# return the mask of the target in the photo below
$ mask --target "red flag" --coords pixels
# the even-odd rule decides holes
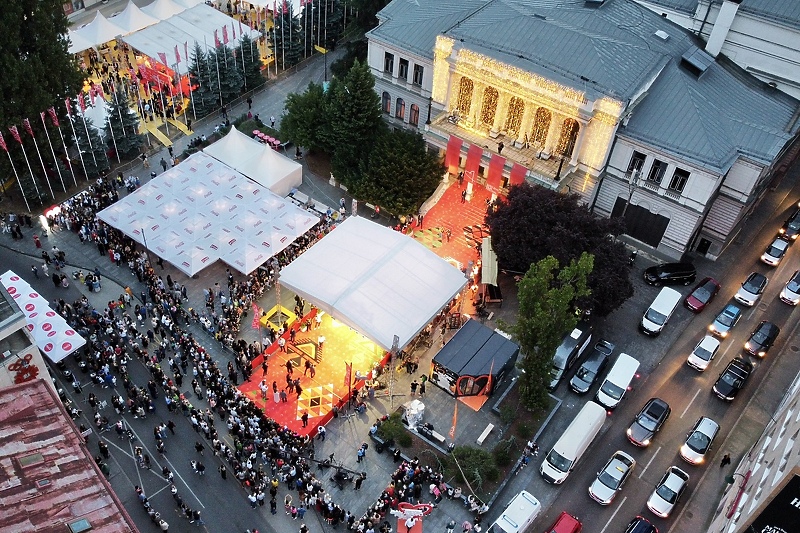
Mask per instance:
[[[65,100],[65,104],[68,116],[69,117],[71,117],[71,101],[69,97],[66,97]]]
[[[9,129],[10,133],[11,131],[12,136],[18,143],[22,144],[22,141],[17,128],[16,126],[11,126]]]
[[[283,14],[287,14],[289,10],[288,11],[287,1],[285,0],[283,0],[282,12]]]
[[[344,383],[346,387],[350,388],[352,380],[352,363],[346,363],[346,369]]]
[[[454,410],[452,422],[452,425],[449,432],[449,437],[450,435],[451,440],[454,440],[455,433],[457,422],[457,414],[458,400],[456,400]]]
[[[25,129],[31,137],[35,137],[34,136],[31,125],[28,118],[27,120],[27,118],[23,120],[23,125]]]
[[[261,13],[259,9],[256,9],[256,27],[259,28],[260,28],[261,24]]]
[[[227,29],[227,25],[224,25],[222,28],[223,43],[226,44],[229,42],[228,34]]]
[[[86,106],[86,104],[83,93],[79,93],[77,97],[78,102],[82,112],[85,112]]]
[[[215,47],[220,47],[221,45],[221,43],[218,37],[218,30],[215,29],[214,31],[214,35]]]
[[[176,64],[177,62],[179,64],[181,61],[181,57],[179,53],[178,45],[175,45],[174,51],[176,60]]]
[[[244,35],[244,33],[242,23],[240,18],[239,23],[239,27],[240,37]]]
[[[164,52],[159,52],[158,55],[161,61],[164,66],[169,66],[166,55]]]
[[[236,32],[234,24],[232,19],[231,23],[232,33],[232,40],[236,40]]]
[[[0,134],[0,146],[4,151],[8,152],[8,149],[4,138],[3,137],[1,132]]]
[[[255,302],[251,303],[253,314],[253,318],[251,326],[252,328],[257,330],[260,329],[260,322],[261,314],[260,310]]]
[[[51,120],[53,124],[53,126],[58,127],[59,127],[59,123],[56,111],[55,110],[52,106],[47,110],[51,118]]]

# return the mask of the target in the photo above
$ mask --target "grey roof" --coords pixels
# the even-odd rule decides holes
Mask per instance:
[[[796,0],[742,0],[739,9],[754,16],[779,24],[796,28],[800,28],[800,3]],[[694,14],[698,5],[698,0],[643,0],[650,4],[672,9],[688,14]]]
[[[675,10],[675,11],[690,15],[695,13],[698,4],[698,0],[641,0],[650,4],[660,6],[666,8]]]
[[[463,47],[585,92],[590,101],[604,94],[627,102],[644,88],[649,80],[663,69],[643,100],[639,103],[623,133],[675,153],[711,170],[726,172],[739,152],[762,162],[771,161],[790,137],[784,130],[790,124],[798,101],[779,92],[770,90],[750,76],[716,61],[698,78],[680,68],[681,57],[696,44],[695,38],[686,30],[631,0],[607,0],[601,7],[591,7],[583,0],[394,0],[378,15],[383,22],[370,32],[370,38],[411,51],[432,60],[436,36],[442,34],[455,39],[457,48]],[[666,41],[653,35],[659,30],[670,35]]]

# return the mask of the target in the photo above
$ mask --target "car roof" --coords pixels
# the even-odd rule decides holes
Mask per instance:
[[[720,284],[714,278],[710,277],[705,277],[698,285],[698,287],[701,287],[707,285],[719,286]]]
[[[750,362],[741,358],[735,358],[730,361],[726,368],[726,371],[732,370],[745,371],[749,374],[753,368],[753,364]],[[738,375],[741,372],[737,372]]]
[[[761,328],[765,329],[767,334],[772,333],[778,334],[780,330],[778,326],[768,321],[762,321],[755,330],[758,331],[763,329]]]
[[[580,520],[563,510],[561,514],[550,529],[548,529],[548,533],[572,533],[578,530],[577,527],[581,525]]]
[[[656,418],[660,417],[669,407],[667,403],[663,400],[659,398],[651,398],[647,403],[643,409],[643,412],[645,412],[649,415],[653,416]]]
[[[627,461],[627,466],[631,466],[636,462],[634,458],[628,454],[618,449],[612,456],[609,462],[609,465],[615,461],[620,461],[624,463]],[[625,459],[623,460],[619,458]]]
[[[723,309],[722,313],[726,313],[730,311],[731,316],[732,315],[740,315],[742,311],[741,308],[734,304],[730,303]]]
[[[719,340],[710,335],[706,335],[700,342],[698,345],[710,351],[717,347],[721,344]]]
[[[665,483],[669,486],[671,485],[667,482],[671,480],[671,478],[677,478],[681,479],[684,483],[689,481],[689,475],[684,471],[676,466],[670,466],[666,473],[667,479]],[[673,488],[677,488],[677,484],[670,487]]]
[[[761,283],[767,279],[765,275],[757,272],[752,272],[745,281],[745,282],[750,281]]]
[[[696,270],[694,265],[690,263],[664,263],[656,266],[655,268],[663,272],[671,272],[692,271]]]
[[[719,428],[719,424],[712,419],[708,417],[702,417],[695,426],[695,430],[698,430],[705,434],[709,435],[715,433]]]
[[[788,248],[789,243],[785,240],[780,238],[775,238],[775,239],[771,244],[770,246],[774,246],[780,248],[784,250]]]

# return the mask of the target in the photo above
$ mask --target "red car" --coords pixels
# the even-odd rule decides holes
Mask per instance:
[[[580,533],[582,529],[582,524],[577,518],[564,511],[550,528],[547,529],[545,533]]]
[[[719,291],[721,286],[717,281],[710,277],[706,277],[698,284],[686,298],[684,302],[685,306],[690,310],[696,313],[701,312],[714,298]]]

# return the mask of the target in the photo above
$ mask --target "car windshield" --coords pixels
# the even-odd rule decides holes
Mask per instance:
[[[759,294],[761,289],[761,284],[759,278],[755,278],[747,281],[743,284],[743,289],[752,294]]]
[[[696,299],[701,302],[706,302],[710,297],[710,292],[704,287],[699,287],[695,289],[692,295]]]
[[[800,293],[800,280],[797,279],[799,278],[792,278],[794,279],[790,280],[786,287],[788,291],[795,293]]]
[[[725,311],[717,317],[717,321],[721,324],[727,326],[731,326],[734,319],[734,315]]]
[[[645,315],[646,319],[655,324],[659,325],[663,325],[666,320],[666,316],[650,308]]]
[[[587,382],[591,382],[595,377],[596,373],[584,367],[582,367],[577,371],[576,376],[577,378]]]
[[[689,448],[698,453],[705,453],[710,443],[709,437],[699,431],[694,431],[687,440],[686,444]]]
[[[720,378],[722,382],[726,384],[736,388],[740,388],[742,383],[741,379],[737,376],[730,372],[725,372]]]
[[[549,464],[554,468],[562,472],[568,472],[573,462],[558,454],[555,450],[551,450],[546,459]]]
[[[711,352],[707,350],[700,346],[698,346],[695,350],[694,352],[697,357],[701,359],[706,361],[710,360],[711,356]]]
[[[614,477],[608,470],[619,467],[610,466],[610,468],[605,470],[599,474],[598,479],[602,484],[612,489],[617,489],[619,486],[622,477]]]
[[[606,381],[601,388],[601,391],[610,397],[617,400],[621,399],[624,392],[624,389],[615,385],[609,381]]]
[[[781,255],[783,253],[783,249],[775,245],[771,245],[767,251],[767,254],[773,257],[777,257]]]
[[[655,429],[656,425],[656,420],[644,414],[640,416],[637,422],[645,429],[651,431]]]
[[[792,218],[788,223],[787,227],[792,230],[796,230],[800,229],[800,218]]]
[[[759,344],[763,344],[767,339],[767,337],[766,333],[762,330],[758,330],[753,334],[752,338],[752,342]]]
[[[656,493],[660,498],[669,503],[675,503],[678,494],[665,485],[661,485],[656,491]]]

